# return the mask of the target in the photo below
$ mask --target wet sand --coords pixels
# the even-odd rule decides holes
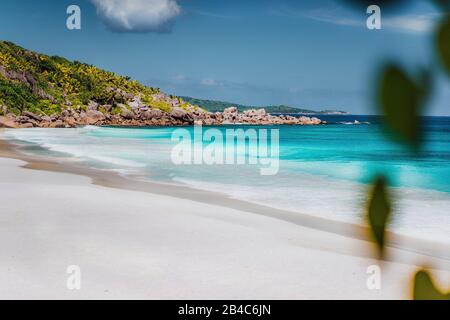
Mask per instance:
[[[436,274],[444,284],[449,282],[450,252],[448,245],[435,243],[389,234],[390,240],[386,260],[379,262],[373,259],[373,246],[364,227],[329,220],[232,199],[222,194],[197,190],[182,186],[130,180],[114,173],[84,167],[68,162],[59,162],[54,159],[21,154],[8,141],[0,140],[1,208],[0,298],[52,298],[75,299],[83,298],[192,299],[285,299],[320,298],[331,299],[354,298],[358,299],[409,298],[410,275],[421,265],[429,265],[436,269]],[[383,271],[383,284],[381,290],[369,290],[366,285],[368,265],[379,264]],[[66,289],[66,268],[70,265],[79,265],[82,271],[82,289],[73,291]]]

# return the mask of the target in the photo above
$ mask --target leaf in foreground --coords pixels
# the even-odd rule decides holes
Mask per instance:
[[[419,270],[416,274],[414,278],[413,299],[416,300],[450,300],[450,293],[444,294],[439,291],[434,284],[432,279],[428,272],[424,270]]]
[[[438,5],[443,12],[448,12],[448,11],[450,8],[450,0],[434,0],[435,4]]]
[[[450,72],[450,15],[447,15],[446,17],[440,25],[438,31],[437,36],[437,40],[438,54],[443,65],[446,69],[449,74]]]
[[[385,243],[385,232],[391,213],[391,204],[389,195],[387,189],[387,184],[385,178],[380,177],[376,180],[368,200],[367,211],[367,218],[370,228],[372,235],[378,246],[380,256],[382,256]]]
[[[384,117],[385,122],[390,132],[394,134],[394,137],[416,149],[420,143],[422,133],[420,120],[421,110],[425,97],[429,90],[429,77],[428,73],[423,72],[420,84],[418,84],[410,78],[402,69],[395,65],[388,65],[383,71],[380,81],[378,93],[378,99],[380,110]]]

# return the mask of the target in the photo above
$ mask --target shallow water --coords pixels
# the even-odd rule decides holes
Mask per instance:
[[[324,116],[331,124],[324,126],[288,126],[266,127],[266,129],[279,129],[279,146],[280,160],[278,174],[271,176],[261,176],[261,165],[174,165],[171,155],[176,142],[171,140],[173,132],[180,128],[108,128],[88,127],[73,129],[24,129],[7,131],[6,135],[22,144],[26,152],[48,154],[49,149],[56,156],[69,157],[87,165],[116,171],[134,178],[180,183],[202,189],[222,192],[237,198],[341,221],[362,222],[365,193],[374,176],[381,173],[387,176],[396,196],[395,208],[396,212],[392,227],[396,232],[450,243],[450,118],[425,118],[426,137],[424,151],[414,158],[407,149],[387,140],[377,117],[361,116]],[[248,154],[256,149],[258,141],[252,141],[248,149],[232,149],[231,152]],[[217,127],[218,132],[227,137],[227,130],[236,127]],[[271,159],[270,155],[263,157],[256,157],[258,161]],[[263,128],[259,127],[242,126],[243,130]],[[194,128],[183,128],[192,135]],[[201,148],[196,146],[192,152],[200,152]],[[366,124],[354,125],[355,120]]]

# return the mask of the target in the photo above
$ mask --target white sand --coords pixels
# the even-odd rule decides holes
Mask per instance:
[[[440,260],[399,250],[391,251],[392,255],[409,263],[385,262],[382,266],[382,290],[368,290],[366,268],[378,262],[367,257],[369,248],[365,242],[301,226],[273,218],[243,211],[150,193],[109,188],[93,185],[89,178],[70,174],[22,169],[24,162],[0,157],[0,298],[87,299],[97,298],[158,299],[350,299],[409,298],[409,279],[416,268],[415,264],[427,263],[441,269],[434,273],[445,285],[450,277],[448,260]],[[68,291],[66,267],[77,264],[81,269],[81,291]]]

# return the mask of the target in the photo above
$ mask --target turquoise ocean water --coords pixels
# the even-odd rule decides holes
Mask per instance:
[[[116,171],[135,179],[154,180],[161,182],[183,184],[196,188],[221,192],[232,197],[336,220],[358,223],[362,221],[362,209],[368,185],[375,175],[382,173],[387,176],[397,196],[395,207],[397,213],[392,228],[398,232],[418,237],[450,242],[450,117],[425,117],[425,146],[420,156],[412,156],[408,150],[387,139],[377,117],[365,116],[323,116],[330,124],[322,126],[289,126],[265,127],[269,129],[279,129],[279,172],[273,176],[261,176],[259,165],[176,165],[171,160],[171,154],[176,143],[171,138],[175,128],[111,128],[87,127],[75,129],[24,129],[7,131],[6,135],[19,143],[25,152],[49,154],[103,169]],[[226,137],[226,130],[236,127],[216,127]],[[261,129],[262,127],[241,126],[245,129]],[[184,128],[192,133],[193,128]]]

